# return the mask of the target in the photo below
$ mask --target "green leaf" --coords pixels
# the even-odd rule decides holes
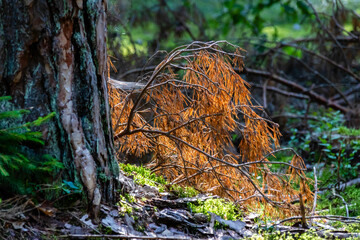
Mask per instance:
[[[67,181],[63,180],[64,183],[72,189],[77,190],[80,188],[76,186],[73,182],[69,181]]]
[[[4,176],[5,177],[9,176],[9,173],[5,170],[1,164],[0,165],[0,175]]]

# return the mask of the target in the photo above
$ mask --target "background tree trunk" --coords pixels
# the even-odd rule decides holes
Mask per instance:
[[[106,0],[67,0],[63,1],[51,0],[0,0],[0,95],[12,95],[15,106],[33,110],[28,120],[47,115],[51,112],[56,112],[56,118],[49,124],[41,129],[46,141],[46,147],[43,151],[62,161],[66,167],[66,178],[81,182],[88,199],[90,213],[93,218],[97,218],[101,200],[106,201],[114,201],[115,178],[118,174],[118,166],[113,153],[112,139],[106,81],[107,77],[106,28]]]

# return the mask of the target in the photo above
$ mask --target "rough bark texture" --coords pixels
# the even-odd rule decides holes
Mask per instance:
[[[32,109],[31,119],[46,115],[52,112],[56,112],[56,119],[42,129],[47,144],[44,151],[51,154],[63,162],[68,170],[66,177],[81,182],[88,197],[90,212],[95,219],[101,200],[114,201],[115,178],[118,173],[118,167],[114,158],[112,142],[112,133],[110,124],[106,82],[107,74],[106,59],[106,0],[23,0],[19,1],[9,0],[0,0],[0,95],[9,95],[13,97],[15,106],[23,108]]]

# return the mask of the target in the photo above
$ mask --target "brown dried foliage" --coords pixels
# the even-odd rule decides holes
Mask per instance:
[[[284,215],[299,214],[298,208],[290,203],[301,194],[305,200],[312,201],[312,194],[308,187],[309,183],[303,172],[305,168],[303,160],[296,153],[291,163],[285,163],[289,168],[286,173],[272,172],[267,157],[278,151],[280,134],[277,124],[263,117],[264,112],[262,107],[255,104],[248,89],[249,85],[233,68],[243,68],[243,50],[226,41],[205,43],[197,42],[177,48],[168,54],[152,73],[143,77],[147,84],[141,89],[128,92],[110,87],[112,110],[112,120],[116,141],[121,151],[139,156],[151,153],[153,157],[150,166],[154,171],[166,176],[173,183],[193,186],[200,191],[214,193],[250,207],[257,207],[260,203],[265,205],[268,212]],[[230,134],[235,132],[241,135],[242,139],[239,146],[240,152],[235,153]],[[227,52],[221,47],[232,48],[234,52]],[[282,164],[277,161],[270,164]]]

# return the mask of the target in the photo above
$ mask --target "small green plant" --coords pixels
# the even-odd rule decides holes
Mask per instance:
[[[121,215],[125,215],[125,213],[130,214],[134,213],[133,212],[133,209],[131,205],[128,202],[125,196],[120,195],[120,201],[118,203],[119,208],[120,206],[119,212]]]
[[[113,232],[111,228],[112,227],[105,226],[101,224],[99,224],[98,229],[101,233],[106,234],[111,234]]]
[[[134,196],[127,193],[124,194],[124,198],[125,198],[127,202],[132,203],[134,203],[136,199],[135,198]]]
[[[337,146],[335,147],[331,142],[326,139],[320,138],[321,143],[320,144],[323,148],[322,150],[324,154],[323,157],[324,160],[333,164],[336,170],[336,174],[332,176],[336,176],[337,181],[343,180],[341,181],[346,181],[351,179],[357,177],[357,170],[360,165],[360,163],[355,161],[355,157],[360,151],[360,146],[357,141],[353,141],[349,144],[346,144],[344,140],[340,139],[332,139],[337,141]],[[347,149],[351,149],[350,151],[346,151]]]
[[[233,203],[220,198],[215,198],[217,199],[208,199],[203,202],[200,201],[199,200],[197,204],[188,203],[190,204],[188,205],[192,212],[197,213],[202,213],[206,215],[210,218],[211,217],[211,213],[213,213],[221,217],[226,220],[233,220],[233,221],[237,220],[241,218],[241,212],[237,206]]]
[[[140,224],[136,225],[136,230],[140,232],[144,232],[145,231],[145,227],[142,225],[138,225]]]
[[[289,146],[293,147],[298,150],[308,152],[308,159],[316,160],[319,158],[320,152],[315,152],[311,144],[314,139],[324,139],[328,141],[332,140],[333,134],[337,132],[339,128],[344,122],[344,116],[338,111],[334,111],[331,109],[324,111],[317,111],[312,113],[311,116],[316,118],[319,120],[308,120],[308,134],[300,135],[297,128],[291,128],[292,135],[289,142]],[[297,113],[300,114],[305,114],[303,113]],[[297,119],[294,121],[298,121]]]
[[[80,183],[74,183],[70,181],[63,180],[62,189],[65,193],[69,194],[71,193],[80,194],[82,191],[82,187]]]
[[[360,141],[358,140],[344,138],[345,135],[357,134],[360,130],[350,129],[344,126],[344,117],[339,111],[335,111],[331,109],[321,110],[311,113],[311,117],[318,119],[316,120],[309,119],[306,134],[300,134],[297,128],[291,129],[292,135],[289,142],[289,146],[294,148],[299,152],[310,162],[319,163],[323,174],[319,178],[321,184],[330,184],[337,183],[341,181],[344,182],[357,177],[360,164],[356,159],[358,159],[360,155]]]

